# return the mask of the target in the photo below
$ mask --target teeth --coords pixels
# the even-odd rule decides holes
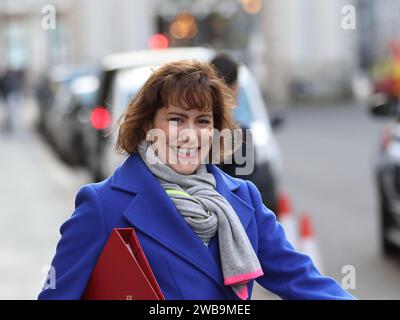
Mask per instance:
[[[198,149],[196,148],[189,148],[191,149],[185,148],[179,148],[178,151],[178,153],[184,155],[188,156],[192,156],[196,154]]]

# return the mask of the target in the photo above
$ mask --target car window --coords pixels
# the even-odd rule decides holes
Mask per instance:
[[[85,107],[90,108],[94,108],[96,104],[97,92],[98,91],[90,91],[92,92],[88,92],[80,94],[79,94],[77,98],[78,98],[80,104]]]
[[[112,108],[113,116],[114,120],[120,116],[128,106],[129,103],[133,97],[143,85],[150,75],[152,71],[151,66],[145,66],[143,67],[137,67],[130,70],[123,70],[119,72],[116,79],[115,86],[113,91]]]
[[[53,110],[64,110],[69,107],[68,106],[71,100],[72,95],[70,90],[67,84],[63,83],[60,83],[57,88],[57,89],[53,105]]]
[[[239,70],[239,82],[238,80],[239,86],[243,89],[239,91],[239,104],[238,117],[242,117],[243,124],[247,126],[250,124],[252,128],[255,122],[262,123],[269,131],[270,127],[268,113],[259,86],[256,80],[251,73],[245,66],[241,66]]]
[[[124,94],[123,101],[123,105],[128,106],[128,105],[132,99],[139,89],[141,87],[132,87],[131,89],[126,91]]]
[[[71,82],[71,90],[75,95],[75,97],[81,105],[89,108],[93,108],[95,106],[97,91],[99,87],[99,78],[94,75],[88,75],[86,76],[77,77],[74,81]]]
[[[234,112],[235,120],[240,124],[242,128],[250,128],[251,124],[254,120],[252,112],[250,105],[250,102],[246,91],[243,87],[239,87],[238,98],[237,97],[238,103],[238,104]]]

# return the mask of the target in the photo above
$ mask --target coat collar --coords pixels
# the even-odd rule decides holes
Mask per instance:
[[[115,172],[110,183],[113,188],[136,194],[123,214],[130,224],[165,247],[203,272],[216,282],[220,287],[224,289],[222,274],[217,262],[215,255],[220,253],[216,251],[216,244],[212,241],[209,246],[212,249],[207,248],[178,212],[172,201],[165,192],[142,160],[138,153],[129,156],[125,161]],[[214,175],[216,182],[216,191],[226,198],[237,214],[245,230],[254,214],[254,207],[240,199],[234,192],[241,185],[225,174],[213,164],[206,164],[207,170]]]

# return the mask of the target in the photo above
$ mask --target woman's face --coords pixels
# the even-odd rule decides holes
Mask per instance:
[[[181,174],[191,174],[195,172],[201,163],[203,163],[209,152],[211,147],[214,127],[212,111],[201,111],[194,108],[187,110],[174,106],[167,106],[157,110],[153,122],[153,126],[151,132],[156,132],[156,136],[159,136],[158,132],[164,136],[156,139],[157,143],[154,144],[157,155],[161,160],[177,172]]]

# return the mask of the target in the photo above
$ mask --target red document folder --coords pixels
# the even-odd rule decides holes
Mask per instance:
[[[114,228],[100,256],[92,273],[87,287],[82,299],[87,300],[163,300],[165,299],[154,276],[133,228]]]

